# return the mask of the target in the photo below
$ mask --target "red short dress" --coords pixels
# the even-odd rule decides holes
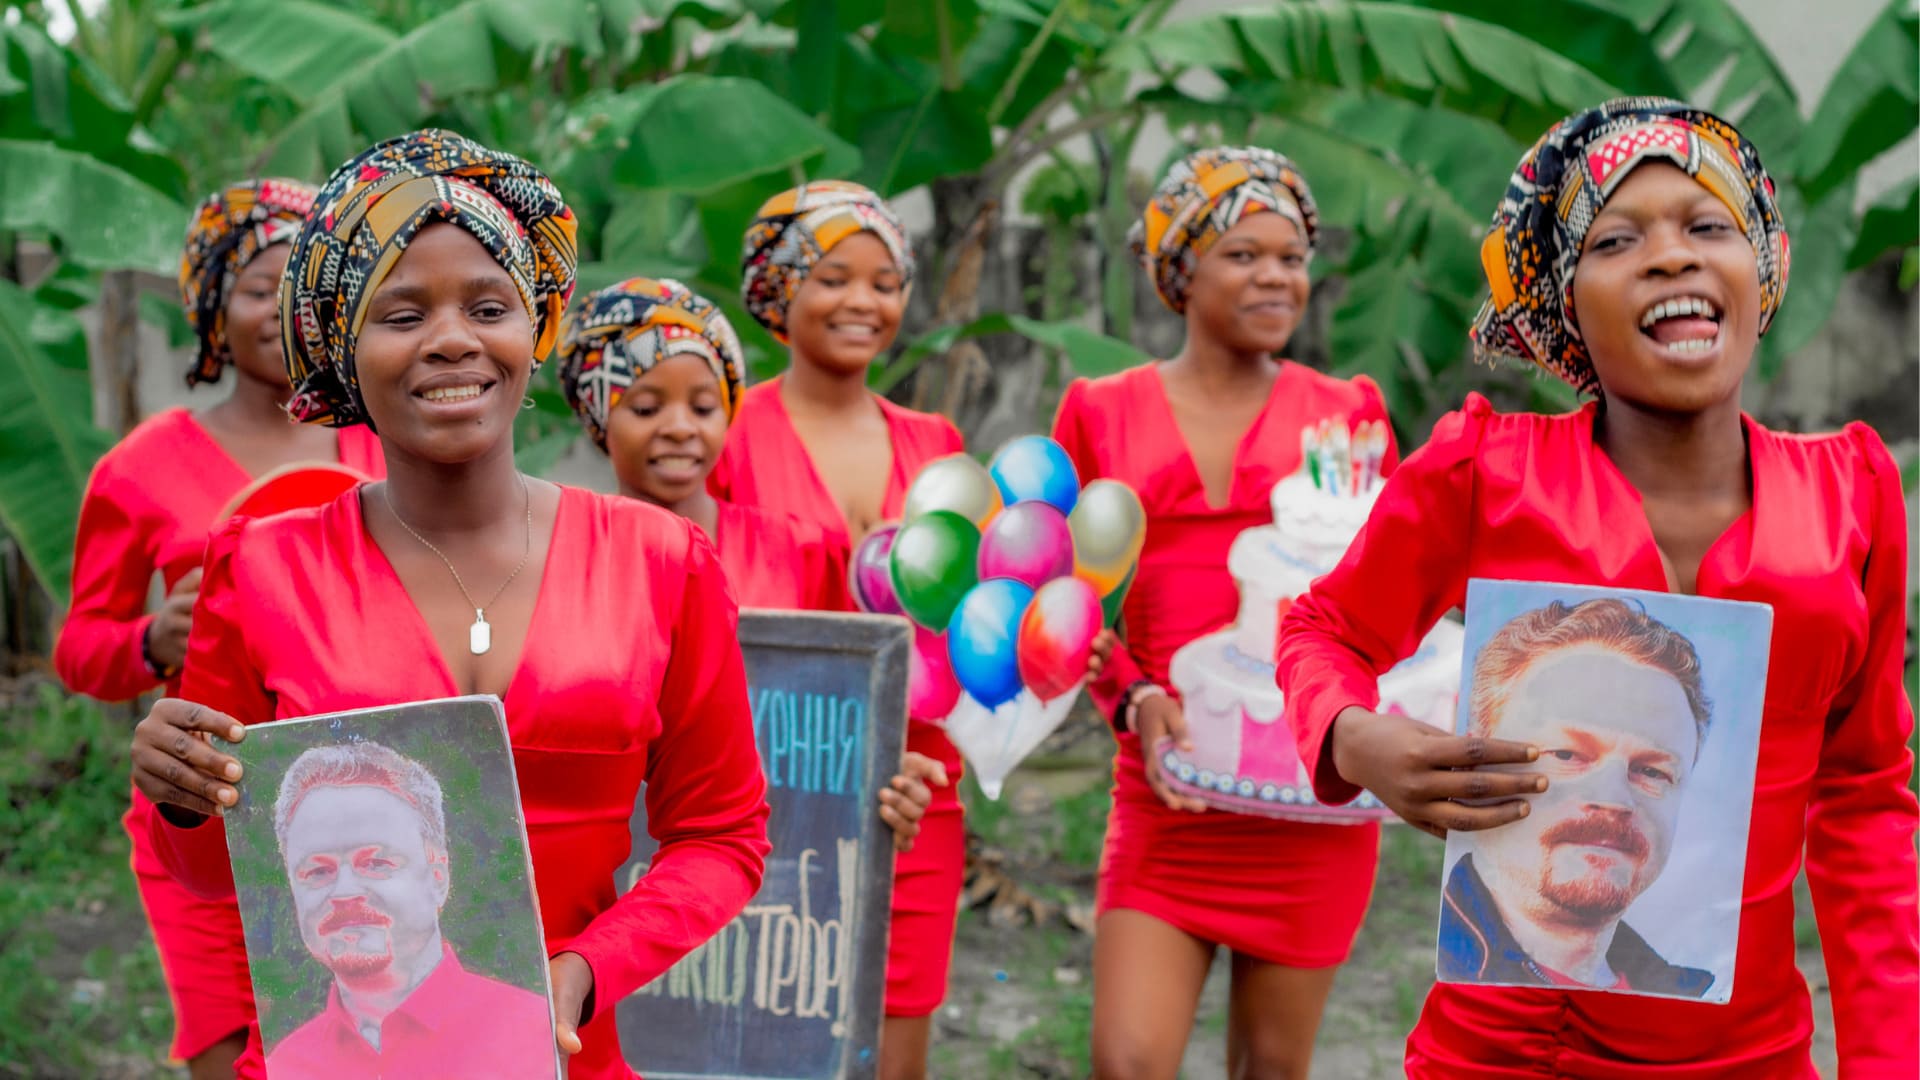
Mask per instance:
[[[1091,691],[1095,702],[1110,717],[1128,685],[1146,678],[1173,692],[1167,666],[1178,648],[1234,621],[1240,593],[1227,568],[1228,550],[1242,530],[1272,522],[1271,488],[1301,465],[1301,430],[1332,416],[1354,424],[1387,416],[1378,388],[1365,378],[1343,381],[1291,362],[1282,364],[1264,409],[1239,444],[1226,505],[1212,506],[1176,422],[1156,363],[1068,386],[1053,433],[1075,462],[1082,482],[1108,477],[1132,486],[1147,511],[1146,537],[1136,576],[1123,605],[1123,645]],[[1338,964],[1347,957],[1369,902],[1377,858],[1378,824],[1338,825],[1287,821],[1215,811],[1197,814],[1166,808],[1146,782],[1139,738],[1126,732],[1118,736],[1112,802],[1096,897],[1098,910],[1138,910],[1199,938],[1263,961],[1308,969]],[[1390,447],[1386,468],[1398,458]]]
[[[96,463],[83,501],[75,543],[72,603],[56,643],[53,663],[68,689],[108,701],[130,700],[160,685],[142,658],[151,580],[158,571],[167,590],[202,563],[208,532],[224,505],[253,480],[186,408],[173,408],[147,419]],[[183,889],[164,870],[147,841],[151,803],[135,791],[124,823],[132,843],[131,865],[159,953],[176,1021],[171,1056],[189,1060],[253,1021],[254,1009],[238,913],[230,901],[207,901]],[[338,463],[374,478],[385,476],[380,444],[369,430],[358,428],[339,431]]]
[[[593,969],[595,1010],[580,1027],[583,1051],[569,1059],[570,1080],[622,1080],[636,1075],[623,1063],[612,1006],[660,975],[738,914],[759,888],[767,849],[765,779],[755,750],[735,612],[714,547],[689,521],[635,500],[564,487],[523,653],[503,700],[549,954],[577,952]],[[363,522],[362,487],[320,508],[225,525],[209,546],[182,696],[250,723],[457,695],[458,689],[429,627]],[[207,895],[233,895],[222,824],[217,818],[183,830],[156,813],[151,818],[157,855],[188,887]],[[650,831],[661,844],[647,874],[626,893],[616,892],[615,873],[631,852],[630,819],[643,782]],[[247,1061],[262,1053],[254,1027]]]
[[[1746,418],[1753,505],[1710,548],[1698,569],[1698,595],[1771,604],[1774,616],[1732,998],[1728,1005],[1550,989],[1434,985],[1407,1045],[1407,1073],[1417,1078],[1658,1077],[1667,1080],[1814,1078],[1810,993],[1795,964],[1793,883],[1804,857],[1827,964],[1842,1078],[1910,1078],[1920,1074],[1920,912],[1916,906],[1916,801],[1909,787],[1913,713],[1901,683],[1906,631],[1907,520],[1896,467],[1878,436],[1861,423],[1827,436],[1777,434]],[[1667,578],[1637,492],[1594,440],[1595,405],[1559,416],[1499,413],[1473,394],[1387,484],[1364,531],[1341,563],[1292,608],[1281,630],[1280,676],[1319,798],[1336,803],[1357,794],[1321,755],[1332,720],[1346,706],[1375,704],[1373,674],[1413,651],[1426,630],[1463,599],[1471,576],[1664,591]]]
[[[943,762],[952,784],[935,791],[912,850],[897,855],[891,918],[885,1011],[888,1016],[929,1016],[944,1000],[965,861],[965,830],[958,790],[962,758],[939,726],[911,718],[906,748]],[[725,448],[709,480],[710,489],[721,500],[797,517],[818,526],[830,540],[849,545],[853,540],[837,503],[821,479],[780,398],[778,377],[747,389],[732,422]],[[892,467],[881,513],[893,519],[901,513],[908,485],[926,462],[965,449],[961,435],[945,417],[908,410],[876,395],[874,400],[886,419],[892,447]]]

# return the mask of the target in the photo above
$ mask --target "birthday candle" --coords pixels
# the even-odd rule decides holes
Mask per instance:
[[[1335,459],[1330,420],[1324,419],[1317,424],[1316,441],[1322,481],[1319,485],[1322,491],[1332,491],[1337,494],[1337,482],[1335,478]]]
[[[1373,424],[1368,451],[1368,485],[1369,489],[1375,486],[1381,477],[1388,437],[1386,421],[1377,419]]]
[[[1335,461],[1335,494],[1343,496],[1351,495],[1352,483],[1353,446],[1350,431],[1345,423],[1336,423],[1332,430]]]
[[[1301,449],[1303,465],[1317,490],[1320,485],[1320,476],[1317,458],[1317,447],[1312,426],[1303,426],[1301,433]]]

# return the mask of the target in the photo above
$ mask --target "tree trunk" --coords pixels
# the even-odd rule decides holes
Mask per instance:
[[[134,271],[120,270],[103,273],[99,295],[100,330],[92,367],[96,423],[102,428],[125,435],[140,421],[138,396],[139,338],[138,288]]]

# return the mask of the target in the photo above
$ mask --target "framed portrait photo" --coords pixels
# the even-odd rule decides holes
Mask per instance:
[[[479,695],[254,724],[239,744],[222,744],[245,768],[239,802],[226,813],[226,832],[269,1076],[276,1080],[325,1080],[376,1075],[436,1078],[557,1078],[562,1075],[555,1043],[546,953],[516,778],[500,700]]]
[[[1732,995],[1745,863],[1772,629],[1769,605],[1634,590],[1473,579],[1467,591],[1466,637],[1455,732],[1535,745],[1541,756],[1531,765],[1492,767],[1540,773],[1548,782],[1523,819],[1483,831],[1449,833],[1445,853],[1436,968],[1439,981],[1611,992],[1726,1003]]]

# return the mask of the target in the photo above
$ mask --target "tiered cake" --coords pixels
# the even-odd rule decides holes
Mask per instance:
[[[1394,818],[1370,792],[1339,808],[1316,803],[1275,680],[1276,633],[1283,614],[1316,578],[1334,568],[1366,520],[1380,489],[1379,464],[1385,448],[1385,428],[1365,424],[1353,434],[1324,422],[1303,437],[1304,465],[1271,492],[1275,524],[1246,529],[1230,549],[1228,568],[1240,587],[1241,601],[1236,624],[1186,644],[1171,658],[1170,677],[1182,700],[1193,751],[1182,753],[1164,739],[1155,748],[1168,781],[1177,789],[1218,809],[1279,817],[1350,823]],[[1456,622],[1442,620],[1412,656],[1379,678],[1380,711],[1412,716],[1443,730],[1452,730],[1461,669],[1463,632]]]

